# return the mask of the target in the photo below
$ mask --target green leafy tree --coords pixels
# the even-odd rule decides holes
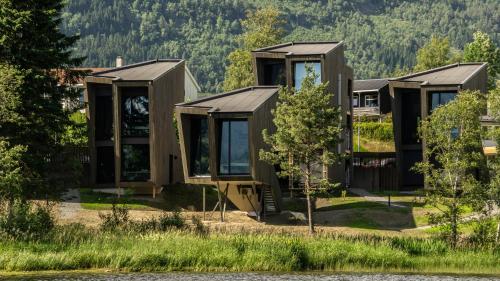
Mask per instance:
[[[500,151],[500,127],[494,127],[487,139],[492,139],[496,141],[497,145],[496,149],[498,156],[488,159],[488,166],[490,174],[490,189],[489,187],[491,201],[496,207],[500,207],[500,157],[498,154]],[[488,95],[489,110],[489,114],[494,117],[497,122],[500,122],[500,87],[490,91]],[[496,216],[498,217],[497,232],[495,238],[497,243],[500,242],[500,213]]]
[[[76,111],[70,115],[71,123],[67,125],[64,133],[61,137],[61,143],[64,145],[78,146],[82,147],[87,145],[88,141],[88,131],[87,122],[85,114],[80,112],[81,111]]]
[[[492,39],[484,32],[479,31],[474,34],[474,38],[473,42],[467,44],[464,49],[464,61],[469,62],[488,62],[488,85],[490,89],[494,88],[496,80],[500,71],[500,48],[496,46]]]
[[[223,87],[224,91],[228,91],[253,85],[255,80],[252,65],[252,58],[251,51],[255,49],[261,48],[279,43],[283,34],[283,27],[284,22],[281,17],[281,13],[276,9],[271,7],[267,7],[253,12],[249,12],[246,19],[241,21],[244,33],[239,38],[242,47],[235,50],[228,55],[228,59],[229,63],[227,67]]]
[[[8,217],[12,217],[12,211],[14,206],[14,202],[20,198],[23,198],[24,186],[26,179],[26,175],[24,166],[22,162],[22,157],[26,150],[26,148],[18,145],[11,147],[7,141],[0,140],[0,200],[7,203]]]
[[[446,233],[452,246],[456,246],[460,235],[458,225],[463,215],[466,206],[472,206],[478,211],[483,211],[487,200],[486,190],[475,176],[473,171],[484,168],[484,158],[482,153],[480,117],[485,106],[484,100],[478,91],[464,91],[459,93],[454,100],[434,110],[430,116],[421,122],[420,133],[425,145],[424,161],[416,165],[415,169],[424,175],[427,188],[427,203],[437,208],[440,212],[430,216],[430,222],[436,224],[443,224],[446,228]]]
[[[270,147],[269,151],[260,150],[260,159],[281,167],[282,171],[279,175],[283,177],[290,176],[300,180],[303,184],[303,190],[307,199],[309,230],[314,233],[313,211],[312,200],[319,194],[339,185],[333,183],[318,170],[324,169],[328,165],[338,162],[342,157],[335,148],[340,141],[341,127],[341,112],[339,108],[331,105],[332,95],[326,91],[327,83],[315,85],[316,74],[308,67],[306,77],[303,81],[300,90],[296,91],[292,89],[284,88],[280,91],[277,106],[273,113],[276,132],[270,136],[266,129],[263,133],[264,140]],[[294,161],[289,161],[291,157]]]
[[[64,132],[66,125],[70,123],[69,112],[63,109],[62,100],[75,100],[77,92],[58,86],[60,82],[64,84],[74,84],[82,72],[70,70],[81,63],[82,58],[72,56],[71,50],[78,37],[74,36],[69,37],[62,33],[60,29],[63,0],[52,0],[42,1],[30,0],[24,1],[0,0],[0,64],[14,66],[13,75],[18,77],[15,87],[9,92],[14,96],[10,99],[16,102],[16,107],[10,107],[11,115],[17,117],[9,122],[2,122],[0,136],[10,142],[13,147],[20,145],[26,148],[22,161],[36,180],[30,181],[34,185],[25,187],[35,195],[49,195],[59,190],[57,183],[52,181],[54,173],[59,172],[54,167],[48,157],[55,159],[63,151],[60,146],[59,140]],[[55,69],[63,74],[62,81],[56,78],[54,74]],[[0,84],[10,83],[5,81]]]
[[[418,50],[416,58],[417,60],[413,71],[422,71],[443,66],[456,61],[461,57],[457,53],[452,53],[450,46],[449,39],[446,37],[440,37],[433,35],[428,43]]]

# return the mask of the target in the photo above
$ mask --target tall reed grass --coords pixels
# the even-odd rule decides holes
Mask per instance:
[[[287,234],[265,234],[245,233],[235,234],[213,233],[202,235],[190,230],[174,230],[163,232],[138,233],[134,232],[105,232],[77,226],[58,227],[48,238],[34,242],[7,240],[0,242],[0,271],[76,270],[91,269],[106,269],[120,271],[301,271],[305,270],[346,271],[373,271],[486,274],[500,274],[500,250],[493,248],[485,249],[449,248],[447,244],[439,240],[364,235],[360,236],[328,235],[310,236]]]

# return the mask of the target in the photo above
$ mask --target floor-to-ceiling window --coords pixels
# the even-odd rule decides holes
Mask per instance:
[[[107,184],[114,183],[115,179],[115,158],[114,143],[113,120],[113,106],[112,89],[111,85],[90,84],[88,85],[89,89],[89,93],[94,94],[94,103],[95,113],[94,117],[96,154],[96,183],[101,184]]]
[[[219,141],[220,139],[219,150],[219,174],[224,175],[247,175],[250,173],[249,156],[248,122],[247,120],[237,119],[231,120],[222,120],[220,124]]]
[[[150,158],[149,135],[150,131],[149,126],[149,106],[148,91],[147,87],[122,87],[119,92],[121,95],[121,141],[122,145],[121,150],[121,180],[127,182],[143,182],[150,180]]]
[[[284,59],[279,60],[273,59],[261,59],[261,62],[263,70],[263,85],[267,85],[271,86],[275,85],[279,85],[286,86],[285,61]]]
[[[192,117],[190,121],[191,123],[191,132],[190,155],[190,176],[204,176],[210,174],[209,165],[209,150],[208,127],[208,121],[206,117]]]
[[[318,61],[312,61],[310,62],[294,62],[293,65],[293,75],[294,81],[293,79],[294,86],[296,90],[300,90],[303,81],[307,74],[307,67],[311,67],[314,72],[317,76],[315,80],[315,84],[320,84],[321,82],[321,63]]]

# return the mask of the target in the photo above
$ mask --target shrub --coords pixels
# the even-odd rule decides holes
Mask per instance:
[[[111,213],[106,214],[102,213],[99,213],[99,217],[101,220],[100,229],[104,231],[114,231],[118,229],[118,228],[122,228],[127,226],[129,222],[129,210],[125,207],[118,206],[115,202],[112,203],[112,209]]]
[[[191,219],[194,226],[194,232],[199,235],[203,237],[207,236],[209,231],[208,229],[203,223],[197,216],[192,216],[192,218]]]
[[[473,223],[473,230],[472,234],[467,238],[468,242],[474,246],[479,247],[487,247],[495,244],[496,236],[496,224],[495,220],[490,218],[491,219],[484,219]]]
[[[158,230],[163,231],[167,230],[171,228],[182,228],[186,225],[185,220],[181,215],[180,211],[175,210],[171,215],[165,212],[159,217],[158,222]]]
[[[10,210],[5,210],[0,217],[0,232],[5,236],[12,239],[29,241],[30,240],[37,240],[42,238],[50,232],[54,227],[54,221],[50,211],[49,207],[35,206],[27,202],[16,200],[11,207],[9,206]]]
[[[359,127],[360,130],[360,135],[365,138],[382,141],[393,141],[394,137],[393,132],[393,127],[391,122],[353,122],[353,133],[356,134]]]

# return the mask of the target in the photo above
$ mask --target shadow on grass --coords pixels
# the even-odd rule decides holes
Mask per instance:
[[[386,204],[381,202],[375,202],[351,198],[346,200],[344,204],[339,198],[335,198],[336,202],[327,205],[324,203],[315,210],[314,216],[316,225],[323,226],[349,227],[362,229],[385,230],[399,230],[417,227],[416,219],[413,214],[413,207],[421,204],[420,203],[410,202],[398,202],[399,205],[405,205],[407,208],[395,207],[390,207]],[[283,225],[291,224],[296,225],[304,225],[308,222],[304,219],[301,220],[290,214],[283,214],[278,216],[269,218],[265,221],[270,224]],[[306,215],[307,213],[306,203],[304,199],[296,199],[285,202],[285,208],[294,212],[300,212]]]
[[[177,210],[198,211],[202,211],[203,205],[203,186],[180,184],[166,186],[162,192],[154,198],[150,195],[134,195],[132,190],[126,190],[125,194],[119,197],[115,194],[95,191],[89,188],[80,188],[80,198],[81,204],[84,209],[99,210],[106,210],[111,209],[113,204],[123,205],[129,209],[134,210],[159,210],[172,211]],[[212,209],[215,205],[218,199],[216,189],[212,187],[206,186],[206,205],[207,211]]]

